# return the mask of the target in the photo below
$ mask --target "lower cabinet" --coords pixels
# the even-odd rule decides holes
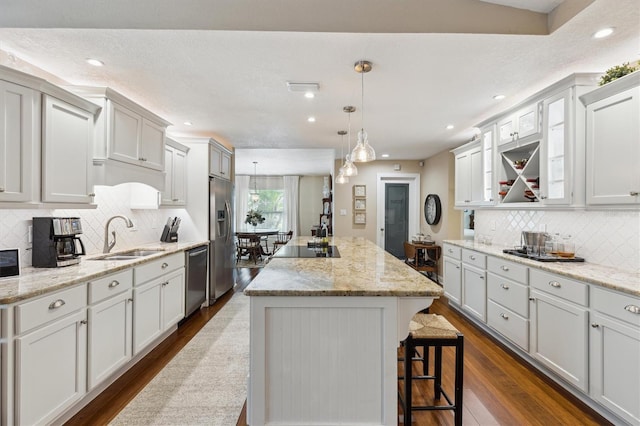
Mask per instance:
[[[82,397],[86,391],[87,340],[86,311],[84,308],[79,311],[15,339],[16,358],[15,363],[15,424],[26,425],[44,424],[49,423]]]
[[[486,321],[486,288],[485,271],[479,269],[462,263],[462,301],[461,305],[462,309],[484,322]]]
[[[458,260],[452,259],[445,256],[443,259],[444,271],[444,288],[445,294],[451,302],[453,302],[458,305],[461,305],[462,291],[461,262]]]

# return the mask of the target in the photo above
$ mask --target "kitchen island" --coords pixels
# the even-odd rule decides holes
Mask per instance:
[[[322,257],[322,249],[317,258],[273,258],[247,288],[244,293],[251,297],[250,372],[247,411],[249,425],[281,424],[348,424],[397,425],[397,346],[406,337],[410,319],[417,312],[429,306],[435,298],[443,294],[442,288],[368,240],[361,238],[334,238],[329,242],[338,249],[340,257]],[[291,240],[288,245],[307,246],[308,236]]]

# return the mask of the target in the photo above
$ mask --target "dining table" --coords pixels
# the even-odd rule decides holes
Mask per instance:
[[[270,256],[271,254],[268,250],[268,240],[269,236],[276,235],[281,231],[279,229],[267,228],[256,228],[253,227],[249,228],[242,228],[241,230],[237,230],[234,234],[238,237],[246,236],[256,236],[260,238],[261,244],[260,243],[261,250],[261,254],[266,256]]]

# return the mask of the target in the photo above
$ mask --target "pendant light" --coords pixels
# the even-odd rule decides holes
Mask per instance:
[[[251,194],[251,200],[253,203],[257,203],[260,199],[260,195],[257,191],[257,161],[253,161],[254,167],[254,190]]]
[[[356,146],[351,153],[351,160],[355,162],[368,162],[376,159],[375,151],[368,141],[367,133],[364,129],[364,74],[372,70],[372,62],[361,60],[354,64],[355,71],[362,75],[361,81],[362,87],[362,104],[361,108],[362,120],[362,125],[361,129],[358,133],[358,141]]]
[[[343,166],[343,171],[344,175],[348,177],[353,176],[357,176],[358,172],[357,167],[353,163],[350,152],[351,152],[350,144],[351,136],[351,113],[357,109],[352,106],[344,106],[343,111],[349,114],[348,131],[348,149],[347,154],[345,158],[346,160]]]
[[[345,176],[344,171],[344,161],[342,165],[339,169],[339,171],[336,177],[335,182],[337,184],[344,184],[349,182],[349,178]],[[344,152],[343,147],[344,149],[344,137],[347,133],[346,131],[342,130],[341,130],[337,132],[341,137],[341,157],[339,158],[343,158]]]

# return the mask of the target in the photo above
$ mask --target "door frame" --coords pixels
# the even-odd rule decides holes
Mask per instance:
[[[384,228],[385,220],[385,183],[405,183],[409,184],[409,201],[408,205],[409,221],[409,236],[419,232],[420,194],[420,173],[377,173],[377,215],[376,244],[380,247],[384,249],[384,243],[385,241],[383,231],[380,230]]]

